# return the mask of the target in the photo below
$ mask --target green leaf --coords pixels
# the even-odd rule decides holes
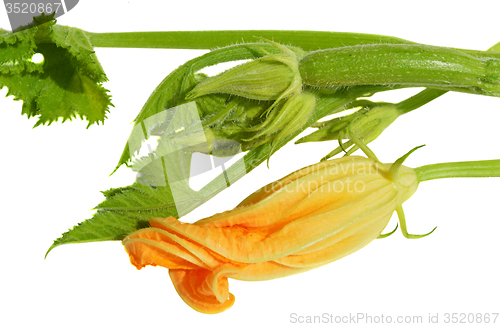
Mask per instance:
[[[159,149],[165,155],[157,156],[155,152],[149,156],[137,159],[133,166],[138,172],[136,183],[130,186],[119,188],[114,188],[104,192],[106,199],[93,209],[97,210],[93,217],[79,224],[56,240],[46,254],[54,248],[63,244],[114,240],[118,240],[137,229],[147,226],[149,218],[173,216],[179,218],[179,210],[190,211],[194,203],[203,203],[202,199],[189,186],[189,171],[192,153],[185,151],[176,143],[163,143],[163,148]]]
[[[30,60],[35,53],[36,45],[34,41],[35,30],[33,29],[20,33],[12,33],[2,29],[0,29],[0,74],[19,73],[26,71],[41,71],[41,66],[31,62]]]
[[[120,240],[128,234],[140,228],[147,226],[149,218],[158,217],[165,217],[172,216],[177,217],[177,211],[170,190],[168,186],[158,187],[152,187],[138,183],[134,183],[133,185],[125,187],[112,189],[103,193],[108,198],[96,207],[97,211],[92,218],[84,221],[73,228],[54,241],[47,254],[56,247],[63,244],[91,242],[98,241]]]
[[[56,240],[48,250],[45,256],[47,256],[50,251],[56,247],[63,244],[80,243],[114,240],[120,240],[125,236],[136,229],[146,227],[147,223],[119,212],[109,211],[101,211],[96,213],[92,219],[89,219],[82,222]]]
[[[5,86],[9,88],[7,95],[13,95],[16,100],[23,100],[22,113],[30,117],[39,117],[35,126],[51,123],[60,119],[64,121],[79,117],[88,121],[88,126],[95,123],[103,122],[111,104],[108,92],[102,85],[107,79],[105,74],[95,55],[92,45],[84,31],[76,28],[55,25],[55,20],[35,19],[33,26],[14,33],[0,30],[0,87]],[[44,58],[43,64],[36,64],[30,61],[34,53],[41,53]]]

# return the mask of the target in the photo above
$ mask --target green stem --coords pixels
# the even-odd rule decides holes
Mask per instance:
[[[487,160],[485,161],[475,161],[457,162],[433,164],[422,166],[414,169],[420,182],[436,179],[462,177],[500,177],[500,160]]]
[[[435,99],[448,92],[448,91],[443,90],[426,88],[426,89],[418,93],[413,96],[398,103],[396,105],[401,114],[405,114],[418,108]]]
[[[282,44],[300,47],[306,51],[363,44],[384,43],[412,44],[413,42],[395,37],[371,34],[336,32],[263,30],[227,30],[223,31],[176,31],[152,32],[95,33],[86,32],[95,47],[145,48],[182,49],[211,49],[236,44],[257,42],[257,37],[269,39]]]
[[[221,31],[173,31],[151,32],[127,32],[99,33],[85,32],[94,47],[144,48],[181,49],[212,49],[236,44],[256,42],[256,37],[268,39],[283,44],[299,47],[306,51],[313,51],[317,50],[366,44],[415,44],[417,43],[396,37],[382,35],[361,33],[318,31],[270,30],[223,30]],[[483,51],[464,49],[457,50],[482,58],[500,58],[500,52],[491,52],[487,54]],[[500,47],[493,49],[499,51]]]

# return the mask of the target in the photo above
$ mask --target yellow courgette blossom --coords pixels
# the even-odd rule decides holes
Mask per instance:
[[[391,165],[381,164],[376,160],[358,156],[349,156],[308,166],[262,188],[248,197],[234,209],[193,223],[184,223],[173,217],[150,219],[151,227],[139,230],[126,237],[123,243],[133,265],[140,269],[147,265],[166,267],[177,291],[183,300],[195,310],[205,313],[219,313],[231,307],[235,299],[229,292],[228,278],[250,281],[268,280],[300,273],[335,261],[360,249],[381,235],[395,210],[414,193],[418,185],[417,174],[411,169],[402,165],[396,174],[391,174]]]

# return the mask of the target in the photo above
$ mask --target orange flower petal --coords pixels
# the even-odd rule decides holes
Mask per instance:
[[[235,298],[228,290],[227,278],[222,276],[217,276],[216,287],[216,291],[219,298],[214,294],[207,294],[206,290],[203,292],[203,286],[206,286],[207,277],[212,274],[212,271],[200,269],[196,270],[170,269],[169,274],[176,290],[185,303],[186,303],[195,310],[207,314],[214,314],[222,312],[228,309],[233,305]],[[227,297],[222,302],[218,299],[227,294]]]
[[[401,166],[401,177],[394,181],[388,178],[387,167],[367,158],[352,156],[320,163],[300,170],[255,192],[234,209],[199,221],[193,224],[183,223],[173,217],[150,219],[151,228],[142,229],[129,235],[123,242],[132,263],[138,268],[148,265],[160,265],[167,268],[177,291],[183,300],[195,310],[206,313],[216,313],[224,311],[234,303],[234,296],[229,293],[228,277],[235,279],[252,281],[274,279],[306,271],[339,259],[363,247],[379,236],[389,221],[396,207],[413,194],[419,183],[413,170]],[[383,174],[378,169],[385,169]]]

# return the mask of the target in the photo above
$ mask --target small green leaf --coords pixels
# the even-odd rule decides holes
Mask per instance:
[[[109,211],[100,211],[91,219],[85,220],[70,230],[54,241],[51,247],[47,250],[46,257],[51,250],[60,245],[64,244],[81,243],[102,241],[115,240],[121,240],[124,236],[137,229],[145,227],[148,225],[147,221],[142,221],[126,215],[121,212]]]
[[[169,187],[157,187],[155,188],[135,183],[133,185],[121,188],[117,188],[104,192],[107,199],[96,207],[97,211],[92,218],[84,221],[73,228],[54,241],[47,254],[56,247],[63,244],[80,243],[99,241],[120,240],[128,234],[140,228],[147,226],[149,218],[160,217],[177,216],[175,205],[173,201]]]
[[[105,74],[95,55],[92,45],[84,31],[76,28],[55,25],[55,20],[35,19],[33,26],[14,33],[0,30],[0,87],[6,86],[9,90],[7,95],[13,95],[16,100],[23,100],[22,113],[30,117],[39,117],[35,126],[51,123],[60,119],[64,121],[79,117],[88,121],[89,125],[96,123],[103,122],[111,104],[108,92],[102,85],[107,79]],[[36,53],[41,53],[45,59],[42,64],[31,63],[31,58]]]
[[[137,180],[133,185],[120,188],[114,188],[104,192],[106,199],[95,208],[97,211],[92,218],[81,223],[58,238],[49,249],[47,254],[54,248],[63,244],[116,240],[120,240],[128,234],[140,228],[147,226],[149,218],[173,216],[179,218],[179,208],[191,208],[193,203],[201,202],[196,193],[189,186],[189,169],[192,154],[172,148],[168,155],[147,160],[148,156],[138,160],[140,165]],[[172,195],[172,188],[177,192],[177,196]],[[167,166],[170,173],[165,173]]]

